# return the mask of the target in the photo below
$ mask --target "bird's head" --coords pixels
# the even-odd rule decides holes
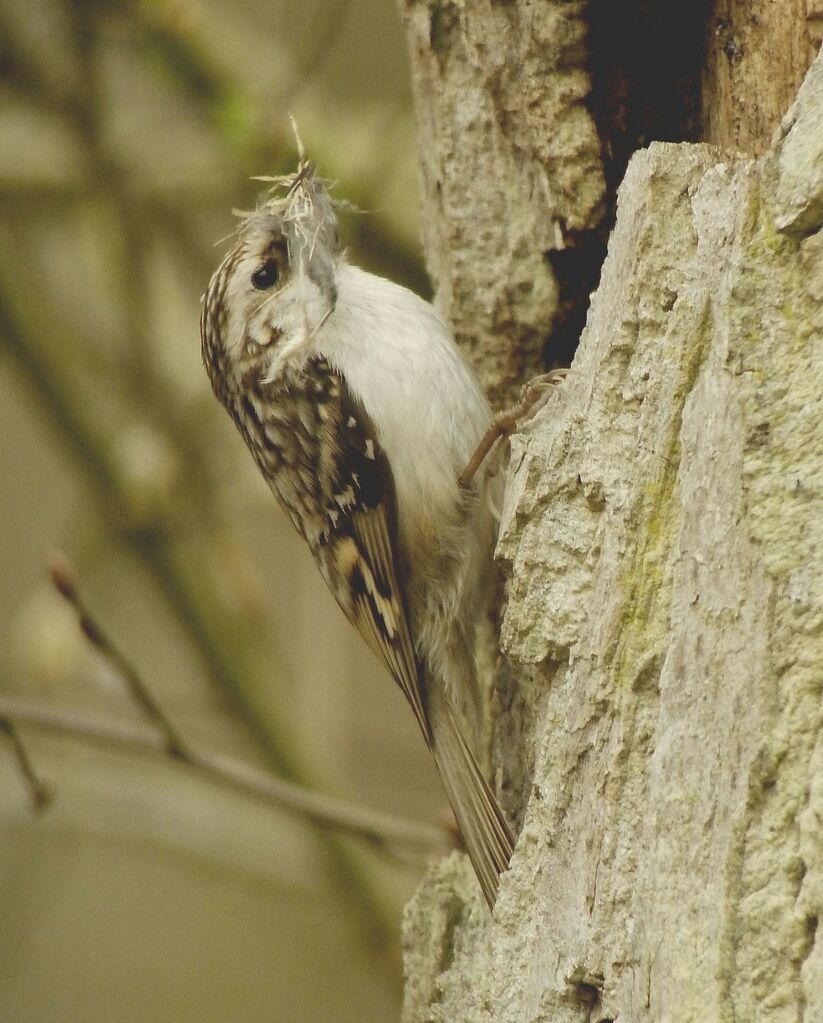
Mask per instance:
[[[250,360],[264,365],[266,379],[275,380],[286,363],[308,356],[312,341],[333,311],[337,300],[337,272],[340,250],[336,213],[325,183],[317,177],[312,163],[302,162],[296,174],[274,179],[270,192],[254,212],[244,215],[237,232],[238,242],[213,275],[205,297],[201,323],[202,356],[216,392],[225,392],[226,374],[241,373]]]

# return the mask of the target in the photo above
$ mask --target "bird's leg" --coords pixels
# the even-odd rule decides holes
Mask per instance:
[[[522,388],[517,402],[494,416],[486,433],[463,471],[458,478],[458,485],[465,490],[469,487],[476,473],[499,437],[509,435],[523,418],[533,416],[547,401],[552,391],[568,374],[568,369],[560,368],[533,378]]]

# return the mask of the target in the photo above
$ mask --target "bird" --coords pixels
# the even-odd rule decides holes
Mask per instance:
[[[302,151],[296,173],[265,179],[271,186],[253,211],[242,214],[233,245],[213,275],[204,297],[200,326],[202,358],[215,395],[230,414],[270,489],[311,551],[319,571],[345,615],[388,670],[409,703],[434,759],[485,899],[493,908],[501,874],[508,868],[515,842],[508,821],[465,736],[477,736],[482,713],[475,653],[478,622],[487,614],[494,585],[493,550],[496,532],[493,473],[483,468],[461,487],[457,479],[490,424],[491,410],[477,379],[434,306],[406,288],[352,265],[340,243],[337,212],[342,204],[330,196],[330,187]]]

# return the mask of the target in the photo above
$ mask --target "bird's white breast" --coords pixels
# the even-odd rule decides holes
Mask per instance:
[[[335,310],[316,337],[316,350],[337,367],[374,422],[382,446],[391,465],[397,491],[401,533],[425,527],[425,522],[409,522],[411,511],[423,520],[448,521],[461,498],[455,482],[489,424],[490,409],[477,381],[455,345],[448,330],[431,305],[403,287],[342,263],[337,276],[338,294]]]

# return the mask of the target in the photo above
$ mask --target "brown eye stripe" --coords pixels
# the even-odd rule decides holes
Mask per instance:
[[[226,320],[228,310],[224,301],[229,280],[237,264],[245,252],[245,247],[241,245],[231,251],[225,258],[211,279],[205,298],[201,318],[201,348],[204,362],[215,387],[215,375],[221,362],[220,339]]]

